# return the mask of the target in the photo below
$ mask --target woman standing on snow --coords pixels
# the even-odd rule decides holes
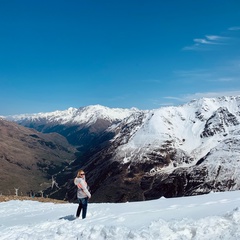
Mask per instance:
[[[82,209],[82,219],[86,218],[87,211],[88,199],[91,198],[91,195],[88,189],[88,187],[87,183],[85,179],[85,174],[83,170],[82,169],[78,171],[77,176],[74,180],[74,183],[77,187],[78,188],[77,193],[77,197],[79,204],[76,215],[77,219],[80,215]]]

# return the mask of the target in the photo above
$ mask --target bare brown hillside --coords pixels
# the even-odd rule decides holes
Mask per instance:
[[[76,149],[69,145],[66,139],[60,135],[55,133],[47,134],[40,133],[35,130],[24,127],[12,122],[0,119],[0,194],[5,194],[9,195],[15,193],[15,189],[19,189],[19,194],[26,195],[26,193],[32,190],[36,192],[43,190],[50,186],[51,182],[51,176],[59,171],[69,164],[75,157]]]

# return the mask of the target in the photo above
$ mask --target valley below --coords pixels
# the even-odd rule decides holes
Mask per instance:
[[[71,108],[65,111],[27,115],[8,116],[1,120],[0,133],[3,140],[0,155],[1,167],[0,190],[6,194],[10,194],[7,189],[12,191],[16,188],[26,193],[31,189],[50,198],[72,202],[76,202],[76,188],[72,182],[79,169],[84,169],[92,195],[91,202],[118,202],[141,201],[157,199],[163,196],[167,198],[198,195],[213,192],[240,190],[240,96],[231,96],[233,97],[207,98],[195,100],[183,105],[174,107],[165,107],[153,110],[123,109],[112,109],[98,105],[85,107],[77,109]]]

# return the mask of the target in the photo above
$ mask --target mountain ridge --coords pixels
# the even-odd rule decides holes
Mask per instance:
[[[136,109],[126,110],[124,116],[120,114],[121,118],[117,118],[110,114],[107,117],[98,113],[93,116],[102,116],[95,121],[89,121],[93,115],[85,113],[84,118],[87,121],[79,123],[67,122],[63,124],[48,122],[42,122],[38,125],[29,119],[22,119],[20,123],[35,128],[43,125],[42,130],[49,132],[57,132],[65,136],[69,140],[74,139],[71,143],[82,146],[78,148],[81,154],[65,177],[69,179],[73,178],[79,168],[83,168],[89,173],[88,178],[93,190],[93,201],[129,201],[153,199],[163,196],[172,197],[205,193],[212,191],[235,190],[240,188],[240,182],[238,169],[240,154],[239,139],[240,127],[240,96],[232,96],[230,97],[208,98],[197,99],[179,106],[172,106],[149,110],[140,110]],[[74,186],[70,182],[61,184],[65,190],[59,195],[74,199]],[[87,111],[88,107],[80,110]]]
[[[90,105],[85,107],[75,108],[71,107],[66,110],[61,111],[57,110],[52,112],[43,113],[25,114],[14,115],[2,116],[4,118],[15,121],[21,122],[21,120],[29,119],[31,120],[48,119],[49,122],[58,122],[62,124],[71,123],[75,123],[80,124],[88,122],[90,124],[95,122],[99,118],[105,119],[111,121],[117,121],[123,119],[132,113],[139,110],[136,108],[127,109],[121,108],[111,108],[100,105]]]

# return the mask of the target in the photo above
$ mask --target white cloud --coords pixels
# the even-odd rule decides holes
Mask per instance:
[[[234,26],[236,27],[231,27],[227,30],[234,31],[239,31],[240,30],[240,26]]]
[[[218,40],[219,38],[223,38],[222,37],[214,35],[206,35],[206,38],[212,40]]]
[[[194,43],[193,45],[184,47],[183,50],[211,50],[210,48],[206,49],[206,46],[213,45],[224,45],[231,39],[230,37],[226,37],[217,35],[207,35],[203,38],[199,38],[193,39]]]
[[[194,42],[202,44],[216,44],[214,42],[208,41],[205,39],[194,39]]]
[[[191,46],[187,46],[182,49],[183,50],[187,50],[185,51],[190,50],[202,50],[199,48],[199,44],[195,44]]]
[[[211,68],[206,68],[187,70],[179,70],[174,72],[174,79],[178,79],[180,81],[189,82],[193,83],[197,81],[212,82],[232,82],[236,82],[240,80],[239,75],[240,77],[240,61],[237,57],[237,59],[231,59],[226,60]]]
[[[220,44],[231,39],[232,38],[220,36],[214,35],[206,35],[206,38],[212,41],[215,41],[215,44]]]
[[[192,79],[192,80],[196,79],[200,80],[199,79],[203,80],[204,79],[208,79],[212,78],[212,72],[206,69],[194,69],[196,70],[192,70],[184,71],[185,70],[180,71],[176,71],[175,74],[178,78]]]
[[[172,102],[163,102],[162,100],[158,99],[151,99],[149,100],[153,103],[152,104],[158,107],[161,106],[172,106],[175,104]],[[170,98],[169,98],[170,100],[172,99]]]
[[[213,98],[225,96],[235,96],[240,95],[240,90],[236,90],[234,91],[230,91],[212,92],[198,92],[200,93],[189,94],[183,95],[179,97],[174,97],[169,96],[167,97],[163,97],[166,99],[170,99],[177,100],[182,103],[188,102],[194,99],[205,98]]]
[[[235,78],[227,77],[221,77],[223,78],[219,78],[214,81],[223,82],[231,82],[237,80]]]
[[[163,80],[155,79],[145,79],[147,80],[143,80],[142,82],[149,83],[161,83],[162,81]]]

